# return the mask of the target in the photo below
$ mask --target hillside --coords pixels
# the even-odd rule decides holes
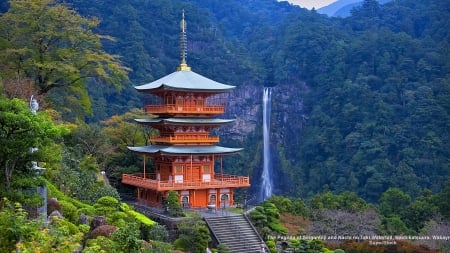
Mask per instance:
[[[351,10],[362,5],[364,1],[358,0],[340,0],[332,3],[326,6],[322,7],[317,10],[317,12],[321,14],[325,14],[330,17],[347,17],[351,15]],[[379,4],[384,4],[390,1],[391,0],[378,0]]]
[[[114,41],[102,41],[106,51],[120,56],[121,61],[132,70],[129,74],[130,82],[125,83],[121,92],[89,85],[93,114],[62,113],[62,117],[71,120],[79,116],[88,122],[98,122],[116,114],[121,114],[142,105],[132,86],[151,81],[173,71],[178,61],[178,25],[181,9],[185,9],[188,26],[188,61],[195,71],[218,81],[238,86],[232,112],[227,114],[242,123],[243,132],[237,128],[220,130],[227,134],[222,139],[224,143],[245,148],[245,153],[226,161],[229,172],[254,176],[252,194],[257,194],[261,167],[261,86],[274,86],[272,125],[272,138],[275,173],[275,193],[285,195],[307,197],[326,189],[339,193],[346,190],[353,191],[369,201],[377,201],[383,191],[394,185],[416,197],[424,188],[437,192],[449,177],[449,124],[448,49],[448,25],[442,20],[448,20],[448,3],[428,0],[416,1],[397,1],[382,5],[372,0],[367,0],[346,19],[331,19],[281,1],[141,1],[104,3],[100,1],[89,2],[72,0],[67,3],[85,16],[97,16],[101,22],[96,31],[115,37]],[[62,108],[65,102],[56,92],[53,101],[55,108]],[[111,163],[106,166],[118,178],[119,164]],[[132,163],[119,165],[129,166],[137,161],[132,158]]]

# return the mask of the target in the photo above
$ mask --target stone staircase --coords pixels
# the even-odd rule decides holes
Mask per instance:
[[[216,240],[218,244],[224,243],[231,249],[233,253],[247,253],[268,252],[266,247],[263,241],[253,226],[250,222],[245,215],[232,215],[230,216],[220,216],[205,218],[205,220],[209,228]],[[262,244],[265,248],[265,251],[262,251]]]

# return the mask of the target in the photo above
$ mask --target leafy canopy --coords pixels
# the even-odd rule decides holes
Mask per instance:
[[[84,18],[75,11],[62,4],[58,4],[53,0],[35,0],[27,1],[11,0],[9,11],[0,17],[0,53],[1,77],[5,79],[20,78],[31,79],[41,95],[55,88],[59,88],[64,92],[73,95],[76,100],[82,102],[85,110],[90,110],[90,101],[85,87],[89,81],[102,82],[112,84],[118,88],[121,87],[122,82],[127,80],[127,68],[122,66],[117,56],[106,53],[102,48],[102,40],[113,40],[109,37],[97,34],[93,30],[99,25],[99,20],[95,18]]]
[[[1,169],[0,173],[1,187],[9,191],[11,184],[11,179],[14,173],[20,173],[26,176],[34,175],[31,169],[31,161],[37,161],[46,162],[58,159],[58,155],[48,151],[54,146],[56,146],[55,140],[63,135],[68,133],[68,129],[61,125],[54,124],[44,113],[32,114],[25,102],[18,99],[11,99],[0,98],[0,138],[3,142],[0,146],[0,163]],[[29,152],[32,147],[38,150],[34,152]]]

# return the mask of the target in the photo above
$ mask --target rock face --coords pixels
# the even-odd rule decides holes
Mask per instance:
[[[304,111],[303,99],[308,91],[308,87],[303,83],[298,83],[294,84],[283,84],[272,87],[271,106],[271,116],[270,137],[272,164],[274,173],[273,178],[275,186],[274,193],[278,194],[286,191],[290,187],[289,183],[288,166],[295,162],[289,158],[293,152],[298,152],[298,147],[301,142],[301,132],[305,123],[308,118]],[[262,99],[264,87],[252,85],[241,85],[225,96],[227,101],[226,112],[223,118],[232,118],[236,120],[233,124],[220,128],[218,133],[222,140],[236,142],[240,145],[244,145],[245,152],[249,152],[251,158],[256,160],[250,161],[243,161],[253,168],[242,168],[242,173],[251,175],[254,180],[260,178],[262,167],[262,142],[263,138],[262,133]],[[259,179],[252,182],[252,192],[256,192],[259,185]],[[253,140],[249,141],[249,136],[252,136]],[[283,183],[276,184],[282,179]]]
[[[258,87],[253,85],[246,85],[244,86],[239,86],[227,95],[227,102],[225,116],[227,118],[232,118],[236,121],[228,127],[225,127],[221,134],[222,135],[226,135],[232,139],[237,140],[244,140],[248,134],[254,131],[258,123],[262,99],[262,87]]]
[[[242,140],[249,134],[256,130],[257,126],[261,126],[262,120],[262,105],[263,87],[252,85],[243,85],[236,88],[226,96],[227,101],[225,118],[235,118],[235,122],[230,126],[225,128],[222,133],[233,139]],[[271,128],[276,142],[282,141],[283,135],[283,129],[288,129],[292,126],[292,122],[300,123],[300,128],[302,127],[301,122],[305,121],[307,117],[303,112],[303,98],[308,89],[305,84],[297,84],[293,85],[281,85],[272,87],[272,105]]]

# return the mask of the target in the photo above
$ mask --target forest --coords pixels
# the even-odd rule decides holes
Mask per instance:
[[[146,144],[153,130],[134,124],[131,119],[145,116],[141,108],[146,97],[137,94],[133,86],[149,82],[174,71],[179,61],[179,23],[182,9],[186,13],[188,36],[188,62],[198,73],[244,90],[248,87],[271,87],[283,91],[274,96],[272,127],[276,196],[262,203],[251,216],[260,232],[267,239],[277,234],[329,233],[334,228],[335,234],[351,234],[357,225],[364,225],[368,234],[399,235],[449,234],[450,186],[450,23],[450,2],[434,0],[397,0],[382,5],[374,0],[366,0],[346,18],[332,18],[287,3],[271,0],[247,1],[154,0],[114,1],[0,0],[0,197],[0,227],[12,227],[1,232],[0,251],[10,252],[17,247],[23,252],[32,252],[33,246],[42,245],[42,249],[56,247],[63,252],[83,248],[83,252],[113,251],[142,252],[141,240],[151,241],[160,253],[193,245],[190,240],[209,240],[199,219],[181,228],[185,232],[176,243],[169,242],[166,229],[139,214],[124,202],[134,196],[134,192],[120,183],[121,173],[139,172],[142,162],[139,157],[128,152],[126,147]],[[262,163],[262,134],[259,113],[256,127],[241,140],[229,135],[220,136],[223,144],[245,148],[241,154],[225,161],[225,167],[233,174],[251,175],[257,188]],[[42,224],[27,219],[43,201],[30,188],[46,185],[49,198],[59,200],[50,204],[49,213],[58,209],[65,216],[42,234]],[[80,213],[90,217],[105,214],[108,225],[96,233],[113,237],[88,238],[92,233],[86,223],[79,223]],[[292,232],[283,217],[302,217],[308,224]],[[361,219],[372,220],[373,224],[353,224],[347,227],[337,223],[336,216],[346,221]],[[357,249],[357,245],[321,245],[303,247]],[[237,201],[253,197],[257,189],[237,194]],[[40,104],[35,115],[29,110],[31,96]],[[444,251],[450,247],[437,240],[430,247]],[[198,228],[197,238],[190,238],[189,226]],[[238,115],[247,115],[242,103],[236,109]],[[252,98],[244,103],[260,105],[260,99]],[[37,174],[35,161],[46,170]]]

